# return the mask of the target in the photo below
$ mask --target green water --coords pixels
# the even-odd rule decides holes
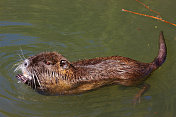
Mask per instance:
[[[155,14],[146,9],[134,0],[50,0],[1,0],[0,3],[0,116],[5,117],[3,116],[21,117],[25,116],[46,117],[176,117],[176,58],[176,27],[153,19],[128,13],[122,12],[122,8],[152,15],[156,15]],[[35,92],[25,85],[18,84],[15,75],[13,65],[21,59],[17,54],[21,54],[20,49],[22,49],[25,56],[26,57],[45,51],[57,51],[62,54],[71,61],[75,61],[79,59],[84,59],[96,57],[118,55],[129,57],[144,62],[149,62],[153,60],[157,53],[158,47],[158,38],[160,30],[163,30],[165,36],[168,49],[168,54],[167,59],[161,68],[156,71],[145,81],[150,84],[151,88],[142,96],[141,103],[134,106],[132,103],[133,96],[140,90],[135,87],[111,86],[101,88],[97,90],[79,95],[65,96],[44,96]],[[160,12],[163,18],[171,22],[176,23],[176,13],[175,0],[166,1],[156,0],[151,1],[149,0],[143,1],[151,8]]]

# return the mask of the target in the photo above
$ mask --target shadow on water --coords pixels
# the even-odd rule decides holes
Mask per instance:
[[[80,117],[118,117],[174,117],[176,114],[176,96],[175,92],[176,86],[175,74],[176,64],[175,65],[176,37],[175,28],[165,23],[127,13],[121,11],[122,8],[127,8],[146,13],[149,12],[135,1],[131,1],[123,0],[119,1],[113,0],[108,1],[104,0],[100,1],[87,1],[77,0],[73,1],[69,0],[65,1],[56,1],[58,0],[49,1],[45,0],[37,1],[32,0],[28,1],[20,0],[22,1],[2,0],[0,2],[1,9],[0,18],[0,104],[0,116],[12,116],[14,117],[25,116]],[[15,77],[14,68],[13,66],[21,60],[18,54],[21,54],[21,49],[22,49],[25,57],[26,57],[45,51],[58,51],[71,61],[74,61],[80,59],[104,56],[119,55],[128,57],[145,62],[149,62],[153,60],[157,53],[158,47],[158,35],[160,30],[163,30],[165,35],[168,48],[168,55],[167,60],[164,65],[150,76],[146,82],[150,84],[151,86],[150,90],[142,97],[142,102],[134,107],[131,102],[134,96],[139,89],[135,87],[111,86],[101,88],[97,90],[78,95],[64,96],[44,96],[37,93],[26,86],[18,83]],[[158,1],[143,1],[148,5],[156,9],[172,22],[175,11],[175,1]]]

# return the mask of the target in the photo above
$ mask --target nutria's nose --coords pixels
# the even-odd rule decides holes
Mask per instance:
[[[28,59],[25,59],[23,65],[25,66],[23,67],[28,67],[30,62],[29,61]]]

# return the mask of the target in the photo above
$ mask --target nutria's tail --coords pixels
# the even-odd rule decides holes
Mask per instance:
[[[166,58],[167,54],[167,49],[164,38],[163,32],[161,30],[159,37],[159,48],[158,55],[154,60],[152,63],[152,66],[153,70],[154,70],[161,66],[164,62]]]

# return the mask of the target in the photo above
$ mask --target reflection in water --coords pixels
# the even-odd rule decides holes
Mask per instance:
[[[29,44],[36,43],[36,37],[29,36],[25,36],[20,34],[0,34],[0,47],[9,46],[16,45],[14,46],[20,45],[24,45]]]
[[[23,26],[31,26],[33,24],[21,22],[14,22],[4,21],[0,21],[0,26],[16,26],[14,25],[18,26],[22,25]]]
[[[175,91],[176,87],[175,72],[175,53],[176,49],[174,37],[176,37],[175,28],[174,30],[166,24],[147,18],[121,12],[121,8],[135,9],[144,13],[148,11],[146,10],[134,1],[123,0],[119,1],[115,0],[90,1],[76,0],[65,1],[51,0],[53,1],[43,0],[39,1],[33,0],[28,1],[0,0],[1,7],[0,18],[0,105],[0,116],[52,116],[71,117],[75,116],[82,117],[95,117],[93,116],[106,117],[108,116],[113,117],[121,116],[119,117],[142,117],[146,116],[151,117],[174,117],[176,114],[176,101],[175,103],[176,96]],[[24,85],[18,84],[14,74],[12,66],[19,61],[20,47],[23,50],[25,57],[33,55],[43,51],[58,51],[71,61],[86,58],[105,56],[118,55],[125,56],[139,60],[149,62],[155,57],[157,50],[158,34],[160,30],[164,31],[168,48],[168,57],[165,63],[161,68],[151,75],[147,81],[151,85],[151,89],[142,97],[142,102],[134,107],[131,103],[133,97],[139,89],[135,87],[131,87],[111,86],[98,89],[98,90],[79,95],[63,96],[44,96],[37,93]],[[145,4],[150,5],[158,10],[171,21],[173,19],[175,8],[175,0],[169,1],[145,1]]]

